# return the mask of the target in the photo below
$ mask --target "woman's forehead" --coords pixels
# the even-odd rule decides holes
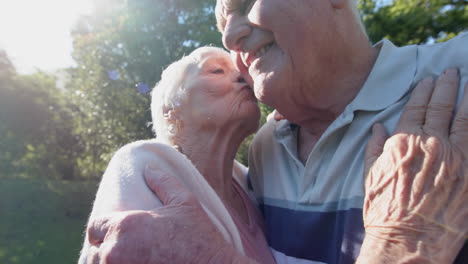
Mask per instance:
[[[222,51],[216,51],[214,52],[209,52],[202,55],[199,64],[201,67],[208,64],[215,63],[219,63],[227,65],[231,65],[232,63],[229,53]]]

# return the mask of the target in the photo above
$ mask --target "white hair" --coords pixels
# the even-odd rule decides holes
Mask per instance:
[[[153,129],[157,137],[167,141],[171,140],[175,136],[165,115],[166,115],[169,110],[176,110],[184,105],[187,99],[186,83],[191,74],[199,67],[199,64],[205,56],[211,53],[224,53],[228,56],[227,52],[220,48],[212,47],[202,47],[194,50],[187,56],[182,57],[181,59],[172,63],[162,72],[161,79],[152,90],[151,109]]]

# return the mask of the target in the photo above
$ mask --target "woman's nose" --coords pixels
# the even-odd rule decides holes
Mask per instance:
[[[252,29],[248,23],[247,17],[236,14],[233,14],[227,19],[222,38],[223,43],[226,48],[233,51],[241,51],[244,39],[250,34]]]

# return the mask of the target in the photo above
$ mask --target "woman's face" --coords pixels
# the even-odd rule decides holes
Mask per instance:
[[[187,101],[184,107],[185,110],[184,115],[189,118],[183,118],[186,125],[188,120],[193,121],[195,125],[203,127],[222,127],[228,125],[233,125],[248,129],[250,134],[257,130],[260,113],[258,104],[252,89],[245,81],[241,74],[235,67],[228,53],[224,51],[220,50],[205,53],[196,68],[189,71],[185,84],[187,93]]]

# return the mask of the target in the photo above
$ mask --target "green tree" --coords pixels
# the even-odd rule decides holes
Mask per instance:
[[[215,1],[209,0],[196,0],[192,1],[172,0],[157,1],[145,0],[96,0],[96,12],[92,16],[83,17],[73,30],[74,46],[74,57],[78,64],[76,68],[70,70],[71,82],[67,86],[72,102],[79,108],[74,115],[74,126],[84,150],[78,158],[78,166],[84,177],[99,177],[116,149],[131,141],[148,138],[153,136],[147,125],[150,119],[148,90],[159,80],[162,69],[170,63],[200,46],[212,44],[221,47],[221,36],[215,29],[214,8]],[[465,29],[467,25],[466,1],[458,0],[396,0],[392,2],[361,0],[360,5],[364,21],[372,41],[376,42],[382,38],[387,37],[399,45],[437,41],[451,37]],[[242,145],[237,157],[245,163],[247,159],[247,146],[251,137]],[[262,113],[267,114],[272,110],[261,105]]]
[[[55,86],[56,79],[44,73],[38,73],[30,75],[18,75],[4,51],[0,55],[0,132],[1,136],[0,141],[0,166],[1,176],[16,177],[30,177],[73,178],[74,170],[73,157],[77,152],[77,147],[70,121],[71,111],[62,91]]]
[[[73,30],[74,48],[73,56],[79,66],[69,70],[70,78],[67,88],[72,101],[78,108],[74,116],[74,126],[84,150],[78,158],[77,162],[83,177],[100,177],[114,151],[123,145],[132,141],[154,137],[148,124],[151,120],[149,106],[150,102],[148,92],[160,78],[162,69],[175,60],[199,46],[212,44],[220,45],[220,34],[216,31],[213,12],[214,8],[213,1],[204,0],[194,1],[127,1],[117,0],[105,1],[101,0],[96,2],[97,8],[92,16],[83,17]]]
[[[444,41],[455,36],[468,28],[468,1],[464,0],[396,0],[392,1],[372,0],[360,0],[359,6],[370,40],[375,43],[383,38],[387,38],[400,46],[410,44],[420,44],[435,41],[439,42]]]

